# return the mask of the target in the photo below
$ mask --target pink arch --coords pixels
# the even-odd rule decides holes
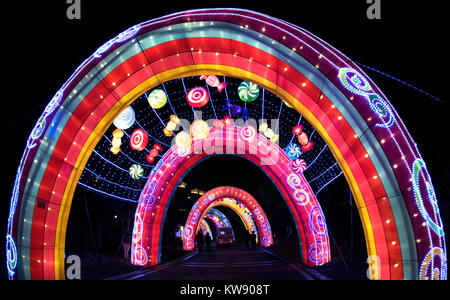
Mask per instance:
[[[184,250],[194,250],[195,246],[195,237],[199,227],[200,221],[209,210],[214,207],[220,205],[228,206],[227,202],[227,198],[231,198],[240,202],[240,204],[247,208],[254,217],[256,225],[258,229],[259,237],[259,242],[262,247],[270,247],[273,243],[273,239],[270,224],[266,214],[255,198],[247,192],[241,189],[234,187],[224,186],[213,189],[202,195],[194,205],[188,217],[184,228],[183,241],[183,246]]]
[[[296,173],[292,168],[293,162],[279,147],[257,133],[256,129],[251,126],[240,127],[227,127],[220,129],[212,130],[208,137],[202,140],[194,140],[190,148],[185,151],[174,145],[164,156],[153,170],[141,194],[135,217],[131,260],[133,264],[145,266],[157,265],[160,261],[161,239],[162,227],[164,223],[168,205],[172,194],[179,182],[189,169],[206,157],[213,155],[229,154],[242,156],[259,166],[272,180],[278,188],[291,212],[299,234],[302,263],[311,266],[323,264],[330,261],[330,250],[328,234],[323,214],[320,206],[308,183],[301,173]]]

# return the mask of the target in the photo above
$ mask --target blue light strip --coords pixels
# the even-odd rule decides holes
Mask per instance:
[[[111,184],[122,188],[125,189],[131,190],[135,192],[139,192],[143,190],[141,189],[135,189],[120,185],[120,184],[110,181],[98,175],[94,172],[87,168],[84,169],[101,180]],[[148,179],[148,177],[141,177],[144,179]]]
[[[177,114],[174,109],[171,102],[165,86],[163,82],[162,85],[162,86],[167,97],[167,99],[172,110],[174,114],[174,115],[178,115]]]
[[[327,149],[327,145],[325,144],[324,148],[322,149],[313,161],[313,162],[309,164],[305,170],[305,171],[315,163],[322,153],[323,152]]]
[[[353,62],[357,64],[359,64],[358,65],[368,69],[385,76],[396,81],[413,89],[425,95],[438,101],[442,103],[444,103],[444,101],[437,97],[423,90],[412,85],[393,76],[381,71],[358,62]]]
[[[156,115],[157,117],[160,121],[164,129],[166,126],[166,124],[161,118],[154,108],[150,106],[153,111]],[[144,93],[144,95],[148,101],[148,94],[146,93]]]
[[[121,151],[118,153],[124,156],[128,159],[134,164],[139,164],[144,167],[149,167],[153,168],[155,166],[153,165],[145,164],[141,164],[141,163],[136,161],[124,153],[124,151]],[[112,142],[107,136],[103,136],[110,142],[108,143],[112,143]]]
[[[333,165],[320,175],[313,179],[314,180],[309,181],[309,183],[312,183],[313,182],[324,175],[325,174],[338,164],[337,162]]]
[[[326,184],[320,188],[318,192],[316,194],[316,199],[318,194],[318,193],[326,187],[331,183],[333,182],[339,177],[343,174],[342,170],[340,173]]]
[[[102,159],[110,164],[115,167],[124,172],[129,173],[129,170],[124,169],[108,160],[108,159],[105,158],[94,149],[93,152]]]
[[[218,119],[215,109],[213,102],[213,100],[210,93],[209,89],[208,84],[206,84],[206,88],[209,95],[211,105],[212,105],[213,110],[215,117],[216,120],[218,120]]]
[[[224,90],[225,90],[226,99],[228,102],[229,98],[227,90],[227,87],[226,86]],[[226,76],[223,76],[223,82],[226,82]],[[228,115],[230,115],[231,117],[231,112],[229,108],[228,109]]]
[[[78,182],[78,185],[82,186],[82,187],[92,191],[96,193],[98,193],[109,197],[118,200],[127,202],[138,203],[138,201],[130,199],[120,197],[110,194],[107,193],[100,190],[98,190],[82,183],[80,182]]]
[[[138,126],[147,133],[148,136],[156,141],[160,144],[166,146],[166,147],[171,148],[171,146],[169,144],[162,142],[151,135],[146,131],[143,128],[137,120],[135,121]],[[147,148],[146,150],[148,151]],[[164,126],[165,128],[165,125]]]

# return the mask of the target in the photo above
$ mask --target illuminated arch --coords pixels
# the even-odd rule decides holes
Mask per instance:
[[[195,236],[199,228],[199,220],[203,220],[204,216],[212,209],[218,206],[226,206],[233,210],[241,219],[246,229],[249,233],[253,232],[257,233],[257,237],[263,237],[256,240],[260,242],[262,247],[267,247],[273,244],[273,239],[270,224],[265,213],[256,200],[248,193],[240,189],[232,187],[220,187],[210,191],[206,197],[202,196],[194,205],[189,215],[185,225],[185,230],[183,236],[183,246],[184,250],[193,250],[195,243]],[[231,194],[234,198],[229,198]]]
[[[216,228],[231,228],[231,225],[228,219],[224,214],[219,211],[215,209],[211,209],[206,213],[205,218],[206,218],[210,220],[215,224]],[[218,212],[219,214],[216,213]]]
[[[213,236],[209,225],[203,218],[199,224],[199,228],[203,231],[202,232],[205,237],[207,234],[211,237],[211,240],[213,240]]]
[[[233,240],[236,241],[234,231],[228,219],[223,213],[218,210],[213,208],[213,209],[208,210],[205,216],[205,219],[208,219],[212,221],[216,227],[216,229],[223,228],[231,228],[232,230]]]
[[[142,93],[163,82],[184,76],[214,74],[230,76],[255,82],[288,102],[312,124],[329,146],[350,184],[362,221],[369,255],[380,258],[374,278],[388,279],[447,278],[447,256],[443,227],[431,178],[415,144],[395,110],[374,83],[349,59],[332,47],[305,30],[289,23],[259,13],[238,9],[206,9],[178,13],[136,25],[105,44],[83,63],[56,94],[47,107],[30,135],[16,177],[11,201],[6,240],[6,252],[9,278],[32,279],[64,279],[65,234],[73,194],[79,178],[94,147],[116,116]]]
[[[300,255],[303,263],[310,266],[320,265],[330,261],[330,248],[328,234],[323,213],[315,196],[303,175],[294,171],[292,161],[283,150],[263,136],[259,134],[254,127],[248,125],[243,127],[230,126],[212,129],[207,137],[200,140],[194,139],[189,148],[180,148],[176,145],[172,146],[164,155],[150,174],[141,194],[136,212],[133,243],[131,249],[131,260],[133,264],[147,266],[159,264],[161,260],[162,235],[168,207],[175,189],[190,169],[207,158],[218,155],[238,155],[250,161],[260,168],[275,184],[282,195],[292,215],[297,228],[301,251]],[[241,193],[238,189],[230,188],[231,192],[222,196],[244,201],[237,196]],[[212,196],[209,192],[202,195],[201,199],[205,199],[205,195]],[[221,189],[213,193],[222,193]],[[250,199],[251,195],[245,195]]]

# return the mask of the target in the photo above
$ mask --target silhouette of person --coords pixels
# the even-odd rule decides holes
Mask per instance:
[[[201,231],[200,230],[197,234],[196,238],[197,246],[199,253],[201,253],[203,249],[203,245],[204,239],[203,235]]]
[[[212,240],[210,235],[208,234],[206,234],[205,239],[206,248],[207,252],[211,252],[211,244]]]
[[[249,233],[246,229],[244,232],[244,238],[245,248],[248,249],[249,249],[249,245],[250,239],[251,238]]]
[[[252,248],[256,248],[256,235],[254,231],[253,230],[251,234],[251,238],[250,241],[251,239]]]

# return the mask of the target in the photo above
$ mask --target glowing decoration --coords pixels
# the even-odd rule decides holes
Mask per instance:
[[[231,116],[226,116],[220,121],[222,121],[225,127],[229,127],[233,126],[233,120]]]
[[[294,107],[287,102],[283,100],[282,100],[285,105],[289,108],[293,108]]]
[[[314,145],[315,144],[311,141],[310,140],[307,144],[302,146],[301,149],[303,152],[307,152],[311,150],[312,150],[312,149]]]
[[[191,135],[185,131],[180,131],[182,132],[178,133],[175,139],[175,142],[179,149],[189,149],[191,146],[193,141]]]
[[[6,252],[7,260],[7,265],[8,275],[11,279],[14,276],[16,267],[17,267],[17,248],[13,238],[12,239],[11,235],[7,235],[6,238],[7,242],[6,244],[7,254]]]
[[[309,226],[316,236],[321,237],[325,237],[327,234],[327,229],[325,219],[321,210],[320,207],[316,206],[310,211],[309,216]]]
[[[117,130],[113,131],[112,147],[110,149],[111,152],[116,155],[121,151],[122,139],[124,135],[124,133],[122,130],[118,129],[115,129]]]
[[[173,133],[176,129],[177,125],[179,125],[181,121],[180,120],[176,115],[171,115],[170,120],[167,124],[166,129],[165,127],[164,132],[165,136],[170,137],[172,137],[174,133]]]
[[[27,149],[34,149],[37,145],[37,141],[41,138],[44,133],[47,126],[47,120],[49,116],[53,114],[56,109],[58,108],[62,101],[63,95],[63,90],[59,90],[55,95],[50,102],[46,107],[43,114],[42,114],[37,123],[33,129],[31,134],[27,142]]]
[[[275,133],[272,129],[269,128],[267,123],[261,123],[259,127],[259,131],[263,133],[272,143],[277,143],[279,139],[279,135]]]
[[[154,109],[159,109],[165,106],[167,102],[167,98],[168,99],[166,94],[163,90],[159,89],[155,89],[157,90],[153,90],[148,97],[148,101],[150,106]]]
[[[355,94],[360,96],[364,96],[368,101],[368,103],[373,112],[384,122],[375,124],[375,126],[384,128],[388,128],[392,126],[395,122],[394,114],[392,110],[389,106],[387,102],[378,94],[373,91],[373,89],[367,79],[357,71],[351,68],[346,67],[339,69],[339,78],[343,86],[349,91]]]
[[[113,124],[119,129],[124,130],[128,129],[134,125],[136,119],[135,114],[135,113],[131,106],[129,106],[121,113],[119,115],[114,121]]]
[[[107,52],[113,45],[117,43],[121,43],[125,42],[135,36],[141,29],[141,25],[136,25],[132,27],[123,32],[116,37],[110,40],[99,48],[100,49],[97,49],[93,56],[96,58],[101,58],[105,52]]]
[[[222,92],[223,89],[226,88],[227,84],[226,82],[220,82],[220,81],[217,76],[211,75],[213,76],[202,75],[200,78],[200,80],[206,80],[206,83],[211,87],[216,87],[218,91],[218,92]]]
[[[419,280],[447,280],[447,275],[445,271],[446,259],[443,249],[439,247],[433,247],[427,254],[421,264],[419,272]],[[436,258],[439,258],[439,264],[436,263]]]
[[[296,204],[300,206],[304,206],[309,204],[310,203],[310,199],[308,194],[305,190],[301,189],[295,189],[295,191],[293,193],[293,197]]]
[[[210,128],[206,121],[200,120],[198,120],[193,122],[190,128],[190,132],[193,137],[198,140],[201,140],[207,138],[209,134],[210,130]]]
[[[290,159],[294,161],[298,159],[301,156],[302,152],[301,148],[297,145],[293,143],[290,143],[284,150],[287,155]]]
[[[303,131],[304,127],[302,125],[298,125],[293,128],[292,133],[297,136],[299,142],[302,146],[301,147],[301,151],[306,152],[311,151],[314,145],[315,144],[311,141],[309,141],[309,138],[307,134]]]
[[[140,246],[138,246],[134,249],[133,250],[132,255],[134,264],[139,266],[143,266],[149,263],[148,255],[147,254],[144,248]]]
[[[427,192],[428,198],[428,202],[430,203],[433,210],[431,214],[430,214],[425,207],[424,200],[420,191],[420,180],[419,176],[422,169],[426,172],[426,167],[424,161],[420,159],[416,159],[413,165],[413,175],[412,179],[414,195],[416,200],[416,203],[422,216],[426,221],[428,226],[439,236],[444,236],[444,232],[441,219],[436,217],[439,216],[439,209],[437,201],[434,190],[430,182],[425,182],[425,187]],[[438,220],[432,220],[434,219],[430,216],[434,216]]]
[[[201,87],[196,87],[191,89],[188,93],[186,97],[187,100],[189,105],[194,108],[200,108],[206,105],[209,101],[209,95],[205,88]]]
[[[257,132],[256,128],[250,125],[249,125],[242,127],[240,131],[240,138],[246,141],[253,142],[256,137],[257,133]]]
[[[131,165],[129,172],[130,170],[130,175],[133,179],[137,180],[141,179],[144,175],[144,168],[143,170],[142,166],[136,164],[132,166]]]
[[[238,93],[241,100],[245,102],[252,102],[256,100],[259,96],[260,92],[259,86],[253,83],[246,81],[245,81],[239,86],[238,91]]]
[[[243,222],[248,232],[256,232],[258,241],[263,247],[267,247],[273,244],[273,240],[271,228],[267,217],[258,202],[248,193],[240,189],[233,187],[220,187],[209,191],[202,195],[199,199],[193,206],[186,221],[185,230],[189,230],[189,233],[185,232],[183,236],[183,249],[189,251],[194,249],[194,243],[191,242],[201,226],[201,223],[208,212],[213,211],[213,208],[219,206],[225,206],[230,208],[237,213]]]
[[[300,178],[297,174],[293,173],[287,177],[287,183],[291,188],[296,189],[301,187],[302,186],[302,182]]]
[[[130,145],[132,149],[138,151],[142,151],[147,147],[148,143],[148,137],[147,133],[144,130],[140,129],[136,129],[132,134],[130,138]]]
[[[307,165],[305,161],[302,159],[295,159],[293,163],[293,170],[297,173],[302,173],[307,169]]]
[[[342,95],[336,93],[328,100],[340,108],[341,103],[351,103],[354,108],[354,112],[342,110],[344,126],[336,126],[337,139],[330,134],[330,149],[338,155],[343,154],[339,164],[348,166],[345,171],[356,178],[352,183],[356,189],[359,185],[367,187],[367,192],[360,188],[362,195],[359,200],[363,206],[369,207],[369,203],[365,203],[366,195],[378,195],[376,191],[372,191],[368,188],[373,184],[362,177],[358,177],[352,165],[361,168],[363,172],[369,171],[362,163],[359,167],[360,160],[352,161],[345,154],[341,152],[339,142],[341,136],[348,134],[364,132],[359,130],[358,121],[364,121],[364,117],[372,114],[368,110],[369,106],[356,97],[356,101],[350,102],[352,99],[340,84],[335,82],[338,78],[335,71],[341,66],[349,66],[348,70],[354,70],[350,67],[358,68],[353,62],[321,40],[293,25],[253,12],[231,9],[225,10],[196,10],[172,15],[168,18],[151,21],[141,24],[146,29],[136,42],[132,40],[115,52],[110,51],[115,43],[140,33],[140,26],[126,32],[112,42],[108,43],[82,64],[61,89],[61,102],[56,102],[52,109],[55,114],[45,112],[44,118],[40,118],[28,140],[27,147],[18,170],[11,200],[10,215],[8,222],[8,234],[17,241],[18,256],[12,254],[11,258],[20,257],[19,270],[19,277],[41,278],[45,277],[51,278],[65,273],[57,267],[65,265],[58,252],[64,249],[64,242],[58,241],[66,229],[65,222],[69,215],[60,213],[59,206],[52,206],[54,216],[59,212],[60,218],[54,218],[47,215],[47,211],[41,212],[38,208],[33,212],[37,200],[32,197],[24,198],[20,192],[30,190],[29,194],[37,195],[50,190],[52,186],[58,186],[59,191],[67,187],[65,176],[56,178],[57,173],[55,162],[68,155],[68,159],[73,162],[80,158],[65,141],[77,141],[80,155],[88,155],[92,147],[92,143],[85,143],[77,138],[77,130],[73,131],[74,120],[79,124],[92,124],[86,128],[85,137],[90,136],[93,127],[103,131],[104,124],[109,124],[113,117],[114,109],[109,113],[105,114],[104,101],[99,101],[99,105],[91,107],[93,97],[86,97],[87,91],[92,96],[102,95],[106,89],[113,95],[110,99],[109,105],[115,105],[114,94],[119,95],[111,86],[106,86],[111,78],[118,82],[123,82],[123,86],[129,86],[130,89],[120,91],[129,93],[133,87],[146,87],[148,76],[146,69],[151,69],[150,65],[142,68],[144,72],[137,72],[128,79],[125,70],[133,63],[143,63],[132,59],[142,57],[141,51],[152,53],[170,54],[156,43],[138,43],[154,36],[152,30],[158,30],[158,32],[167,32],[177,44],[179,53],[187,53],[192,44],[190,38],[201,38],[205,44],[211,45],[207,51],[226,51],[223,42],[232,43],[244,51],[248,49],[256,52],[248,52],[249,55],[255,54],[255,63],[242,64],[234,66],[230,65],[229,71],[241,78],[253,78],[259,82],[287,91],[289,87],[292,87],[290,94],[294,95],[301,90],[296,87],[297,82],[293,82],[290,86],[286,84],[281,80],[272,80],[272,78],[281,78],[281,69],[275,68],[270,73],[258,71],[256,66],[262,65],[270,59],[277,63],[277,59],[282,59],[292,54],[290,59],[286,64],[301,73],[310,88],[314,89],[314,78],[318,78],[320,85],[335,87],[342,91]],[[413,200],[414,192],[411,185],[407,186],[407,176],[412,175],[411,168],[412,161],[421,157],[415,147],[414,142],[401,122],[396,122],[395,114],[393,110],[394,116],[389,115],[389,109],[385,109],[385,115],[374,112],[373,116],[379,115],[383,120],[374,126],[386,125],[385,130],[377,130],[376,136],[380,138],[390,138],[390,123],[394,134],[392,147],[387,151],[371,142],[368,133],[358,146],[359,141],[352,146],[352,151],[362,154],[366,151],[372,155],[367,159],[361,159],[368,165],[375,167],[369,175],[378,175],[378,180],[373,185],[381,190],[381,184],[385,185],[386,190],[390,186],[399,185],[401,190],[399,194],[386,191],[390,195],[396,195],[396,197],[388,197],[386,206],[378,207],[384,217],[384,208],[388,215],[395,209],[394,214],[399,220],[396,224],[398,230],[370,221],[376,219],[377,215],[368,210],[368,216],[363,220],[366,226],[373,228],[374,234],[367,233],[368,249],[385,249],[386,251],[377,252],[383,260],[380,274],[385,278],[399,277],[404,274],[408,277],[418,276],[413,270],[419,270],[420,263],[425,257],[428,250],[439,244],[445,245],[445,239],[437,237],[432,230],[425,226],[421,230],[421,217],[419,212],[419,218],[408,218],[418,211]],[[400,257],[399,247],[389,247],[384,240],[379,244],[373,238],[381,235],[389,237],[391,233],[400,235],[407,243],[402,245],[402,256],[404,249],[408,249],[404,257],[417,257],[419,264],[413,260],[403,262],[407,268],[394,268],[389,257]],[[258,42],[259,38],[251,39],[251,35],[244,35],[252,49],[240,41],[247,28],[238,29],[240,25],[249,23],[255,29],[265,24],[270,26],[271,37],[282,37],[286,32],[290,33],[286,42],[280,38],[276,40],[264,35],[265,42]],[[190,61],[179,60],[179,66],[183,73],[172,72],[173,64],[160,64],[162,69],[154,70],[156,79],[161,74],[167,74],[171,76],[186,76],[186,74],[197,74],[198,67]],[[309,100],[304,102],[305,110],[311,112],[317,121],[315,125],[320,130],[320,134],[324,134],[328,124],[324,120],[330,120],[334,115],[320,109],[314,110],[313,106],[306,104]],[[220,28],[211,29],[211,36],[204,36],[204,27],[195,27],[197,23],[213,21],[219,19],[229,22],[230,30],[227,31],[226,39],[220,33]],[[61,207],[68,207],[67,202],[71,197],[70,191],[67,196],[51,195],[55,199],[42,199],[54,204],[61,203]],[[345,73],[341,82],[349,81],[349,85],[368,81],[362,76]],[[30,242],[34,245],[44,245],[44,241],[51,241],[46,251],[36,248],[38,254],[31,256],[25,251],[30,248]],[[314,68],[307,69],[301,66],[309,63],[313,66],[317,59],[316,53],[322,53],[324,59],[321,60],[321,70],[328,70],[322,73]],[[291,45],[300,45],[304,45],[306,51],[313,55],[303,55],[303,58],[287,48]],[[212,64],[208,67],[218,69],[224,65],[223,56],[232,56],[236,48],[217,59],[217,65]],[[76,168],[72,169],[73,163],[67,163],[65,171],[69,178],[81,170]],[[178,26],[180,38],[187,43],[176,42],[177,37],[167,30]],[[399,169],[394,172],[389,163],[399,161],[404,156],[404,163],[399,164]],[[431,209],[426,201],[427,195],[423,185],[420,190],[427,209]],[[42,143],[44,133],[52,133],[53,129],[55,134]],[[23,219],[22,212],[28,212],[31,218]],[[99,59],[105,53],[109,53],[108,58],[103,61]],[[69,100],[69,95],[75,95],[76,92],[78,100]],[[410,226],[414,226],[411,235],[405,234]],[[133,58],[124,51],[135,50]],[[239,51],[235,61],[242,58],[243,53]],[[387,159],[385,164],[379,158],[385,154]],[[18,229],[23,226],[23,236],[19,236]],[[152,263],[157,263],[157,257],[152,254]],[[92,74],[92,78],[85,80],[85,74]],[[378,150],[382,155],[376,155],[376,162],[373,156]],[[422,244],[414,243],[417,239],[421,240]],[[50,228],[56,230],[45,230],[44,225]],[[143,77],[139,78],[139,73],[145,73]],[[36,168],[40,168],[43,170],[36,173]],[[69,124],[64,128],[66,118]],[[124,61],[120,60],[127,57],[131,59]],[[52,177],[59,181],[56,185]],[[189,33],[189,37],[184,34],[187,30]],[[53,122],[58,128],[51,127]],[[368,95],[368,89],[362,95]],[[64,98],[64,107],[60,106]],[[444,264],[441,271],[446,271]],[[372,210],[377,211],[374,204]],[[237,30],[230,29],[233,25]],[[296,103],[292,97],[291,103]],[[45,176],[35,176],[39,173]],[[446,250],[444,249],[444,257],[446,257]],[[38,258],[42,263],[36,263]],[[188,16],[190,21],[185,23]],[[271,46],[270,40],[275,45]],[[247,56],[244,61],[249,61]],[[71,116],[66,111],[70,110]],[[87,119],[82,119],[84,114]],[[407,191],[410,186],[412,191]],[[152,246],[157,244],[157,239]],[[189,48],[183,48],[185,44]],[[47,155],[39,155],[43,152]],[[69,181],[69,187],[73,183]],[[115,108],[121,107],[116,104]],[[92,110],[87,112],[86,108]],[[89,120],[91,113],[93,117]],[[378,201],[373,203],[379,205]],[[400,258],[398,263],[402,264]],[[387,106],[391,105],[386,101]],[[234,17],[239,14],[239,18]],[[311,99],[313,103],[316,99]],[[409,223],[413,225],[403,225]],[[309,243],[304,246],[309,247]]]
[[[150,153],[146,157],[146,159],[150,164],[154,162],[156,158],[163,149],[159,144],[155,144],[153,148]]]
[[[302,134],[304,128],[303,125],[298,125],[294,127],[292,131],[292,133],[296,136],[298,136]]]
[[[322,261],[326,255],[326,251],[324,246],[322,242],[319,240],[320,241],[316,241],[310,245],[310,249],[308,253],[309,259],[315,263],[318,263]]]

